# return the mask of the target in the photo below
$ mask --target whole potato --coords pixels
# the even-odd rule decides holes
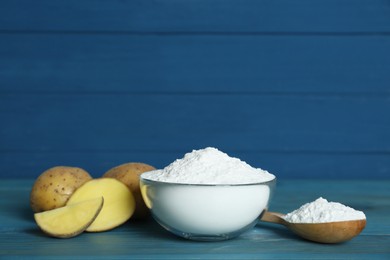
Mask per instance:
[[[140,189],[139,180],[139,176],[143,173],[149,171],[155,170],[156,168],[150,165],[143,163],[138,163],[132,162],[134,163],[126,163],[115,167],[107,171],[103,176],[105,178],[114,178],[120,181],[126,185],[132,192],[135,199],[136,206],[134,214],[132,218],[137,219],[142,219],[146,218],[149,214],[149,210],[146,206],[143,200]]]
[[[30,196],[30,203],[31,207],[34,212],[41,212],[65,206],[66,203],[75,190],[87,181],[92,179],[89,173],[82,169],[81,168],[64,166],[56,166],[45,171],[37,178],[32,188]]]

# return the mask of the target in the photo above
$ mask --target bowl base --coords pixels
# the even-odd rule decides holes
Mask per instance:
[[[239,230],[233,232],[218,234],[201,234],[182,232],[174,229],[170,227],[163,222],[154,215],[153,214],[153,218],[163,227],[168,231],[172,233],[177,236],[190,240],[197,241],[201,241],[214,242],[227,240],[232,239],[239,236],[240,235],[251,229],[258,223],[257,219],[251,223],[244,227]]]

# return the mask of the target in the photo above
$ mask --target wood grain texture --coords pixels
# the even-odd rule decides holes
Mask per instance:
[[[375,0],[301,0],[292,2],[287,0],[266,1],[246,0],[189,0],[185,1],[167,0],[148,1],[94,0],[85,0],[81,1],[73,0],[64,1],[52,0],[39,1],[39,3],[32,3],[26,0],[7,0],[2,2],[0,10],[0,30],[42,31],[120,32],[176,32],[189,33],[198,32],[202,33],[229,32],[243,33],[252,32],[267,33],[280,32],[284,33],[299,32],[316,34],[321,33],[388,33],[390,29],[390,6],[387,1]]]
[[[351,98],[346,102],[346,98],[296,97],[273,97],[250,95],[178,95],[29,95],[15,94],[4,96],[1,100],[0,120],[8,122],[1,130],[4,137],[2,149],[12,151],[15,145],[28,151],[64,151],[107,150],[118,151],[131,149],[148,150],[157,150],[162,147],[166,150],[179,150],[185,144],[205,145],[211,141],[228,149],[262,151],[272,150],[283,151],[297,151],[372,152],[389,151],[390,138],[387,127],[390,123],[390,118],[382,112],[390,110],[390,100],[386,98]],[[21,135],[14,135],[18,130]]]
[[[259,167],[274,173],[277,177],[286,178],[305,178],[322,179],[335,178],[346,179],[350,178],[355,179],[365,179],[369,178],[382,179],[388,179],[388,173],[389,169],[388,165],[389,155],[385,153],[381,154],[371,153],[356,153],[346,152],[342,153],[328,152],[294,151],[286,152],[236,150],[224,149],[229,155],[238,157],[245,161],[254,167]],[[142,162],[150,164],[158,168],[163,168],[192,149],[203,148],[196,143],[188,149],[183,148],[177,151],[161,150],[136,150],[129,148],[130,151],[109,151],[105,150],[101,151],[96,150],[76,151],[8,151],[1,153],[0,160],[2,167],[3,178],[15,178],[36,177],[48,168],[59,165],[65,165],[82,167],[86,170],[94,177],[101,177],[107,170],[111,168],[127,162]]]
[[[118,92],[123,93],[200,93],[294,94],[303,95],[313,93],[335,96],[352,95],[389,95],[390,37],[386,36],[365,37],[361,36],[320,36],[316,37],[298,36],[260,36],[254,35],[240,36],[212,35],[156,36],[65,34],[32,34],[0,34],[1,45],[0,52],[0,76],[2,80],[0,92],[67,93],[97,92],[104,93]]]
[[[161,168],[193,149],[214,146],[255,166],[267,169],[282,177],[345,178],[366,178],[368,171],[375,178],[388,178],[390,174],[390,119],[388,115],[390,90],[390,4],[377,0],[256,1],[252,0],[150,1],[100,1],[82,0],[29,2],[24,0],[4,0],[0,9],[0,177],[33,177],[53,165],[73,165],[87,168],[96,177],[109,168],[127,161],[146,162]]]
[[[335,245],[325,245],[308,242],[299,238],[283,227],[276,225],[263,223],[259,224],[252,230],[235,239],[227,241],[214,243],[206,242],[193,242],[175,237],[156,224],[152,219],[145,222],[130,222],[112,231],[100,233],[85,233],[75,238],[62,240],[48,237],[41,232],[34,222],[28,203],[29,193],[33,180],[9,180],[0,181],[0,206],[2,213],[0,217],[0,259],[20,258],[39,259],[55,258],[60,259],[101,259],[105,258],[116,259],[257,259],[261,258],[294,259],[388,259],[390,255],[389,243],[390,243],[388,219],[390,207],[390,200],[389,181],[375,181],[371,180],[357,181],[338,181],[330,180],[324,181],[279,179],[270,207],[272,210],[286,213],[321,196],[333,201],[337,201],[355,208],[364,211],[367,217],[367,226],[359,236],[346,243]]]
[[[302,97],[250,95],[99,95],[47,94],[43,95],[19,94],[10,94],[0,99],[0,120],[8,123],[2,126],[1,133],[3,138],[1,147],[3,171],[14,177],[33,176],[44,170],[45,166],[70,163],[75,166],[85,165],[93,170],[91,174],[99,176],[114,162],[143,161],[159,167],[163,167],[193,149],[209,146],[215,146],[258,167],[271,169],[281,176],[291,175],[305,177],[315,175],[319,178],[341,175],[359,177],[370,169],[376,177],[384,176],[388,170],[389,145],[390,141],[387,127],[390,119],[382,111],[390,111],[390,101],[386,98],[349,98],[347,103],[345,98]],[[22,171],[13,171],[12,166],[17,163],[18,158],[26,158],[29,162]],[[307,158],[316,158],[308,162]]]

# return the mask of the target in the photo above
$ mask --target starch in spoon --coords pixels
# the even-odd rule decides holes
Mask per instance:
[[[325,199],[321,197],[316,200],[312,202],[304,204],[299,208],[283,216],[284,220],[290,223],[324,223],[345,221],[356,220],[361,220],[366,219],[365,215],[362,211],[356,210],[352,208],[337,202],[330,202]]]

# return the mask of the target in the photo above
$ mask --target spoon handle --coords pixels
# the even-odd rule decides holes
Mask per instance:
[[[288,224],[287,223],[283,218],[284,214],[279,213],[275,212],[265,211],[261,217],[260,220],[266,222],[274,223],[284,225]]]

